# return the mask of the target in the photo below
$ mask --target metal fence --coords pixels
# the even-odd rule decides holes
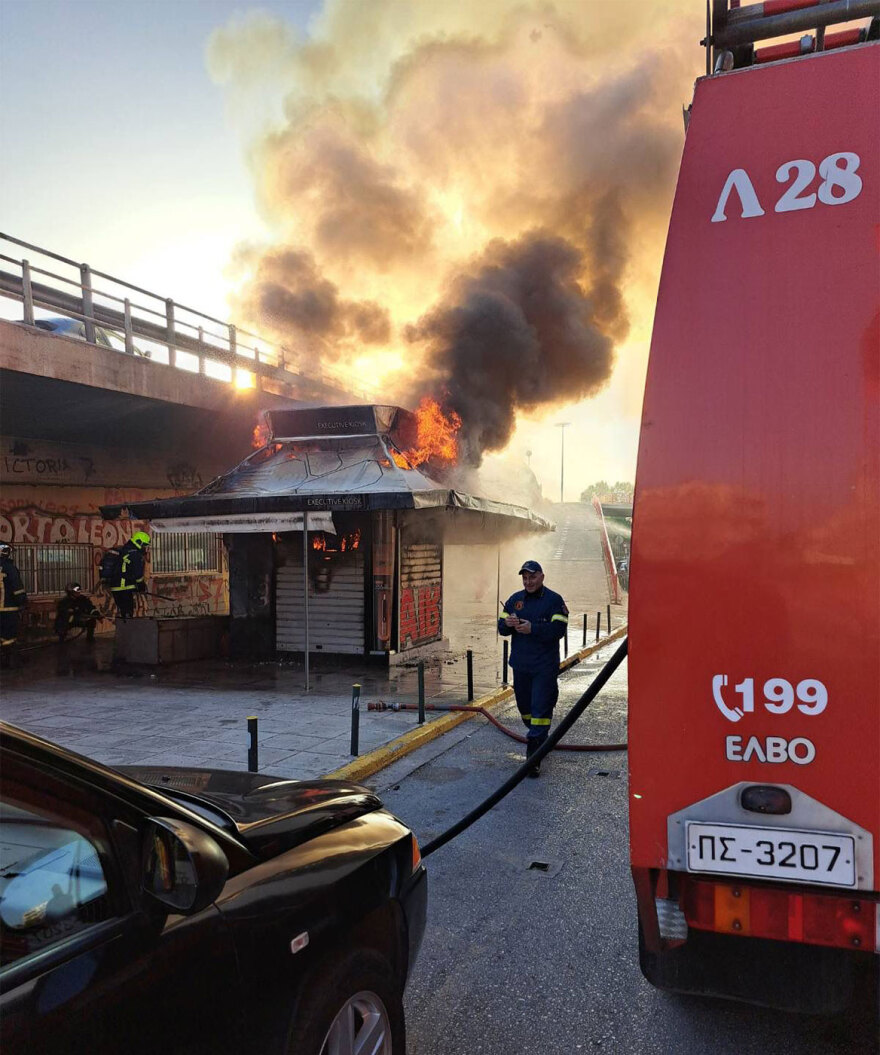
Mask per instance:
[[[336,403],[352,402],[353,397],[376,403],[380,396],[378,389],[324,369],[318,357],[263,340],[260,336],[48,250],[0,232],[0,295],[22,303],[22,322],[33,326],[41,321],[34,316],[37,309],[57,313],[77,323],[85,341],[147,358],[158,368],[171,366],[224,382],[242,384],[295,399]]]
[[[212,533],[155,532],[152,537],[150,568],[152,574],[163,574],[205,572],[218,572],[222,570],[223,551],[221,535]]]
[[[14,551],[14,559],[21,575],[25,590],[29,596],[63,594],[66,583],[77,581],[86,592],[93,589],[95,577],[93,547],[87,544],[28,544],[16,543]]]

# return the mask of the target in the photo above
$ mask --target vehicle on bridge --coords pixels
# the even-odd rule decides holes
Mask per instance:
[[[739,8],[717,0],[707,43],[715,57],[696,86],[667,241],[647,377],[635,496],[629,624],[629,705],[631,866],[637,892],[643,973],[656,986],[819,1012],[844,1007],[859,968],[877,972],[880,943],[880,450],[880,299],[877,281],[877,232],[880,219],[880,2],[815,4],[785,0]],[[814,36],[755,49],[754,42],[819,26]],[[833,20],[871,15],[871,24],[826,34]]]
[[[85,323],[84,321],[68,317],[54,317],[35,320],[34,326],[51,333],[84,341],[88,340]],[[95,326],[95,344],[116,351],[126,351],[123,341],[114,334],[99,326]],[[134,346],[133,354],[146,358],[151,358],[151,353]],[[25,324],[21,319],[21,324]]]

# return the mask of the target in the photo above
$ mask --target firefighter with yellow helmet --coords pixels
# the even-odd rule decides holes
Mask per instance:
[[[136,530],[128,542],[117,550],[108,550],[102,562],[101,577],[106,581],[117,608],[118,615],[125,619],[131,618],[134,614],[135,592],[146,593],[145,570],[145,562],[146,550],[152,540],[146,532]]]

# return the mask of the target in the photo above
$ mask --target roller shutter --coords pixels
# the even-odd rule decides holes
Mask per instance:
[[[316,571],[311,569],[309,587],[309,652],[363,654],[365,649],[364,606],[364,559],[362,553],[356,551],[336,554]],[[302,652],[304,647],[304,614],[302,564],[289,562],[276,570],[276,646],[279,651]]]
[[[440,640],[442,636],[442,582],[443,548],[441,544],[430,543],[402,544],[400,555],[400,603],[399,622],[400,651],[416,646]]]

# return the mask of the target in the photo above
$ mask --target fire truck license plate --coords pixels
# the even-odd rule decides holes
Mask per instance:
[[[766,878],[849,887],[855,887],[855,842],[852,836],[807,831],[687,822],[687,871],[706,872]]]

